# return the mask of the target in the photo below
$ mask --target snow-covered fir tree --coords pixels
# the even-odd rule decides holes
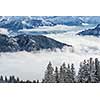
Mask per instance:
[[[60,83],[71,83],[75,82],[75,72],[74,69],[75,71],[74,66],[72,63],[71,67],[70,67],[69,63],[67,68],[65,63],[64,62],[60,68]]]
[[[47,83],[55,83],[55,79],[54,74],[53,75],[54,70],[50,61],[48,65],[47,64],[47,69],[45,73],[44,82]]]
[[[85,59],[83,63],[80,63],[80,68],[78,74],[78,82],[85,83],[91,82],[90,75],[90,69],[88,64]]]
[[[59,79],[60,83],[65,83],[66,71],[66,66],[64,62],[60,68]]]
[[[61,82],[60,81],[59,73],[58,68],[57,66],[55,69],[54,75],[56,84],[57,83]]]
[[[12,76],[8,77],[8,76],[3,77],[1,74],[0,79],[0,83],[77,83],[75,82],[80,83],[100,83],[100,61],[96,57],[94,61],[93,58],[88,59],[90,60],[84,60],[84,61],[80,63],[80,66],[77,77],[76,74],[76,73],[75,69],[74,64],[68,64],[67,67],[65,63],[63,63],[59,68],[58,66],[54,68],[54,65],[53,67],[50,61],[49,64],[48,63],[47,68],[45,72],[44,79],[43,77],[42,81],[38,80],[32,80],[34,81],[26,80],[20,80],[19,77]]]
[[[0,83],[3,83],[4,81],[2,74],[0,77]]]
[[[76,82],[76,74],[74,66],[74,64],[72,64],[71,67],[71,71],[72,75],[71,76],[72,82]]]
[[[100,75],[99,77],[100,73],[100,65],[98,59],[94,59],[96,60],[94,62],[92,58],[90,58],[90,59],[86,61],[85,59],[84,62],[80,64],[80,68],[78,74],[78,82],[87,83],[92,83],[97,82],[95,83],[99,82],[99,81]]]
[[[5,81],[7,84],[8,81],[7,76],[5,76]]]
[[[100,82],[100,61],[98,61],[98,58],[95,58],[95,70],[96,82]]]
[[[66,73],[65,82],[67,83],[71,83],[75,82],[75,73],[74,64],[69,65],[68,63],[68,67],[66,69]]]

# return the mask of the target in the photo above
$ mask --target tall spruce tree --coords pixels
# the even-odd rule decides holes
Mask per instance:
[[[47,64],[47,69],[45,73],[44,82],[47,83],[55,83],[56,82],[54,76],[53,72],[54,70],[50,61],[48,65]]]
[[[19,83],[20,81],[19,77],[17,77],[16,82]]]
[[[74,64],[72,64],[71,67],[71,74],[72,72],[71,76],[72,82],[76,82],[76,78],[75,80],[76,76],[76,74],[74,66]]]
[[[1,74],[0,79],[0,83],[3,83],[4,82],[3,77]]]
[[[9,82],[8,81],[7,76],[5,76],[5,83]]]
[[[59,78],[59,74],[57,66],[55,69],[55,73],[54,74],[56,83],[59,83],[60,82]]]
[[[60,74],[59,79],[60,77],[60,83],[65,83],[66,79],[65,81],[66,73],[66,65],[67,64],[63,63],[60,68]]]
[[[66,74],[65,78],[66,82],[65,80],[66,83],[72,83],[76,81],[74,79],[75,77],[74,65],[72,63],[70,67],[69,63],[68,66],[66,69]]]
[[[88,65],[85,59],[84,62],[80,64],[80,66],[78,74],[78,82],[84,83],[88,83],[91,82],[90,72],[89,63]]]
[[[72,64],[70,69],[70,67],[69,63],[67,68],[65,63],[64,62],[60,68],[60,82],[63,83],[71,83],[75,82],[75,78],[74,80],[75,76],[74,65]]]
[[[95,58],[95,70],[96,82],[100,82],[100,61],[99,63],[98,58]]]
[[[85,59],[84,62],[80,64],[80,68],[78,74],[78,82],[82,82],[85,83],[86,82],[91,83],[98,82],[99,81],[98,74],[98,69],[99,67],[100,69],[99,64],[97,59],[95,59],[95,63],[91,57],[90,59],[86,61]]]

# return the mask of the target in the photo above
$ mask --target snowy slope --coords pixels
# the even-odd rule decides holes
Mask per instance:
[[[77,34],[79,35],[83,35],[83,36],[87,35],[92,36],[100,36],[100,24],[98,24],[95,28],[82,31]]]
[[[11,30],[15,32],[21,29],[31,29],[35,27],[46,26],[50,26],[61,25],[76,26],[84,26],[90,24],[96,24],[100,23],[100,17],[98,16],[99,17],[93,16],[1,16],[0,19],[0,28],[8,28],[6,29]]]
[[[12,52],[25,51],[29,52],[33,51],[37,51],[45,49],[47,50],[48,49],[53,50],[59,48],[57,49],[62,49],[64,46],[71,47],[73,46],[69,45],[59,42],[55,40],[42,35],[28,35],[24,34],[13,37],[8,37],[7,35],[1,34],[0,35],[0,52]]]

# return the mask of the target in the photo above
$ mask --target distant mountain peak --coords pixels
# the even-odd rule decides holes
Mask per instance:
[[[94,28],[96,29],[100,29],[100,24],[99,24]]]
[[[28,29],[41,26],[50,26],[61,25],[76,26],[84,25],[89,24],[99,24],[100,22],[100,16],[90,16],[92,17],[88,16],[0,16],[0,28],[7,28],[5,29],[11,30],[15,32],[19,30],[24,28]]]
[[[100,24],[98,24],[95,28],[86,30],[84,31],[79,32],[77,35],[83,35],[83,36],[87,35],[96,36],[100,36]]]

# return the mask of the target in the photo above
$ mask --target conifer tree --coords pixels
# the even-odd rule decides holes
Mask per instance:
[[[75,76],[74,69],[74,65],[72,63],[71,67],[68,63],[68,67],[66,69],[65,82],[68,83],[73,83],[74,81],[74,74]]]
[[[36,83],[36,80],[33,80],[33,83]]]
[[[80,66],[78,74],[78,82],[87,83],[91,83],[92,81],[93,75],[92,77],[93,67],[94,67],[92,62],[92,58],[90,58],[89,61],[84,60],[84,62],[80,64]]]
[[[55,79],[56,83],[59,83],[60,79],[59,81],[59,74],[57,66],[55,69]]]
[[[76,74],[74,66],[74,64],[72,64],[71,67],[71,71],[72,75],[71,76],[72,82],[73,82],[77,81],[75,80]]]
[[[100,61],[99,63],[98,58],[95,58],[95,71],[96,81],[99,82],[100,82]]]
[[[5,76],[5,83],[9,82],[8,81],[7,76]]]
[[[45,83],[45,81],[46,80],[42,79],[42,83]]]
[[[50,61],[48,65],[47,64],[47,69],[45,73],[44,82],[47,83],[54,83],[55,81],[54,75],[53,72],[54,70]]]
[[[64,62],[60,68],[60,83],[65,83],[65,79],[66,71],[66,66]]]
[[[74,76],[75,72],[74,74],[74,68],[72,63],[72,70],[71,70],[69,63],[67,68],[65,63],[64,62],[60,68],[60,82],[63,83],[70,83],[74,82]]]
[[[39,81],[38,79],[36,83],[39,83]]]
[[[0,83],[3,83],[4,82],[3,77],[1,74],[0,79]]]
[[[19,83],[20,82],[19,77],[17,77],[16,82]]]

